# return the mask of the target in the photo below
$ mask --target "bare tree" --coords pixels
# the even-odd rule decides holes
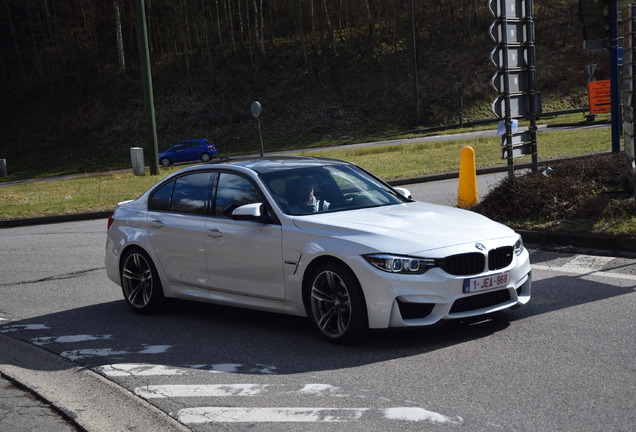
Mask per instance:
[[[119,7],[118,0],[113,0],[114,16],[115,20],[116,34],[117,52],[118,56],[118,64],[120,72],[124,72],[126,68],[126,65],[124,48],[122,32],[122,27],[120,11]]]

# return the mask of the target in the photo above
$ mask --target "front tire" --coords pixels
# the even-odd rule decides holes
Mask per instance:
[[[366,310],[366,305],[359,282],[351,270],[341,263],[331,262],[320,266],[311,273],[306,286],[307,312],[314,326],[323,338],[332,343],[339,344],[351,343],[361,339],[368,329],[368,320]]]
[[[164,306],[165,300],[161,283],[156,269],[150,257],[144,252],[138,249],[134,249],[126,252],[122,258],[120,270],[121,284],[124,297],[129,307],[137,313],[144,314],[155,312],[159,310]]]

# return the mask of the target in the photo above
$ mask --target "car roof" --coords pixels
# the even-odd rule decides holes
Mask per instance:
[[[226,157],[214,160],[207,164],[186,168],[182,171],[191,170],[205,169],[206,167],[223,165],[228,166],[235,166],[244,168],[260,174],[277,171],[310,167],[318,167],[328,165],[350,165],[350,163],[345,161],[335,159],[314,157],[292,156],[265,156],[261,157],[242,157],[230,158]]]
[[[195,139],[190,139],[179,141],[175,144],[185,143],[194,142],[200,142],[208,140],[205,138],[197,138]]]

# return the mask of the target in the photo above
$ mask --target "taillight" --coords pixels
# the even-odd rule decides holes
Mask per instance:
[[[108,218],[107,225],[107,229],[109,229],[113,223],[114,221],[114,213],[112,213]]]
[[[214,149],[215,147],[215,145],[213,144],[211,144],[209,145],[208,146],[209,149]]]

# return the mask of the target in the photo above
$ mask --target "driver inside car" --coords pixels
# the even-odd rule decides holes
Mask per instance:
[[[314,187],[305,179],[298,179],[288,186],[290,190],[288,195],[290,204],[288,211],[292,214],[308,214],[327,210],[330,204],[326,201],[321,199],[317,199],[314,194]]]

